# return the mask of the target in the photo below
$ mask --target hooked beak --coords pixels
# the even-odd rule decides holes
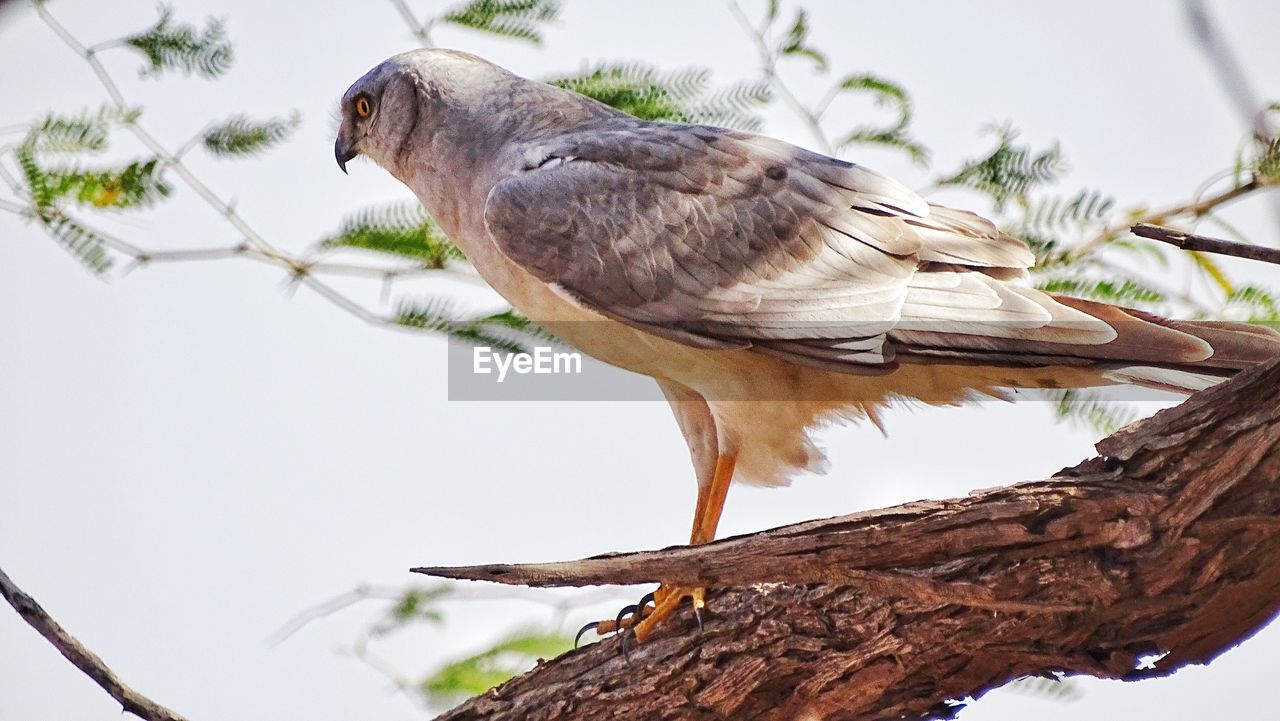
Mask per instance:
[[[346,163],[358,155],[358,151],[354,147],[354,143],[349,142],[345,133],[340,131],[335,142],[335,157],[338,167],[346,174],[347,172]]]

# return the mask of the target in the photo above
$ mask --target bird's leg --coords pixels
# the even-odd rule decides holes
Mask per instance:
[[[707,544],[714,539],[733,475],[736,458],[733,454],[717,455],[716,468],[709,484],[700,485],[689,545]],[[674,613],[686,597],[690,599],[696,612],[700,612],[705,604],[705,588],[669,586],[663,583],[654,594],[654,606],[652,611],[647,613],[645,608],[641,608],[639,614],[645,617],[634,628],[637,643],[643,643],[656,626]]]

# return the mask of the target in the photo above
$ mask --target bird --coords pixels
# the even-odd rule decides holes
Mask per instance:
[[[1173,320],[1132,309],[1035,290],[1027,279],[1036,258],[1026,244],[975,213],[932,203],[885,174],[758,134],[709,126],[642,120],[571,91],[527,79],[467,52],[421,48],[386,59],[352,84],[341,99],[334,157],[343,172],[357,155],[371,160],[406,185],[489,285],[516,309],[563,341],[600,360],[656,379],[688,446],[698,490],[689,544],[713,541],[731,482],[778,487],[804,471],[825,471],[826,459],[811,437],[814,428],[834,422],[880,422],[884,409],[903,400],[944,406],[1024,388],[1077,388],[1129,384],[1190,393],[1280,355],[1280,332],[1236,321]],[[632,630],[640,643],[686,601],[701,610],[706,591],[662,584]]]

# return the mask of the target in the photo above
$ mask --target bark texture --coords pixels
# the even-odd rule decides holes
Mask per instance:
[[[1280,364],[1242,375],[1098,443],[1100,455],[1045,480],[975,493],[966,498],[909,504],[891,509],[799,524],[703,546],[601,556],[569,563],[414,569],[432,575],[542,586],[664,582],[712,587],[701,633],[689,608],[624,656],[617,637],[567,653],[440,717],[444,721],[820,720],[950,718],[961,708],[953,700],[979,695],[1020,676],[1062,672],[1133,680],[1169,674],[1185,665],[1208,662],[1263,627],[1280,609]]]

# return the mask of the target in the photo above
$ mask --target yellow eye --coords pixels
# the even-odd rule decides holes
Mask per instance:
[[[370,103],[367,97],[361,96],[355,101],[355,109],[358,116],[362,118],[368,117],[371,111]]]

